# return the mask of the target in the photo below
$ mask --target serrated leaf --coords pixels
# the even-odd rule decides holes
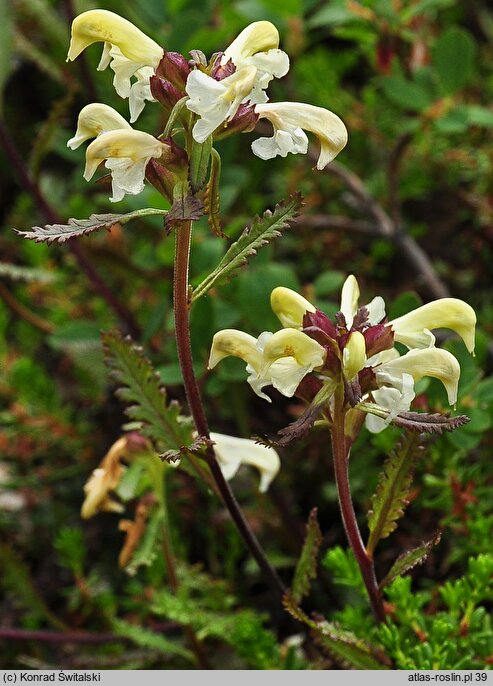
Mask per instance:
[[[59,224],[49,224],[42,227],[36,226],[28,231],[13,229],[22,237],[39,243],[44,242],[51,244],[55,242],[62,243],[72,238],[89,234],[97,230],[104,229],[108,230],[117,223],[125,224],[136,218],[155,215],[166,215],[168,211],[166,210],[151,208],[145,208],[124,214],[93,214],[87,219],[78,219],[70,218],[67,225]]]
[[[220,217],[220,198],[219,185],[221,170],[221,157],[213,147],[211,152],[211,169],[209,178],[204,195],[204,210],[207,215],[209,225],[212,229],[215,235],[221,237],[225,237],[221,228]]]
[[[192,300],[196,300],[218,283],[231,278],[237,274],[239,268],[246,264],[249,258],[254,255],[259,249],[280,236],[282,232],[298,214],[302,205],[302,199],[300,194],[295,194],[285,201],[277,204],[273,212],[267,210],[262,217],[256,217],[251,227],[247,227],[238,239],[230,247],[214,271],[195,288],[192,295]]]
[[[437,532],[429,541],[423,543],[416,548],[405,552],[398,557],[394,563],[391,569],[379,585],[382,588],[389,584],[397,578],[402,576],[418,564],[422,564],[428,556],[432,548],[439,543],[441,536],[441,532]]]
[[[310,589],[310,581],[315,578],[317,574],[316,570],[318,553],[322,542],[322,536],[317,518],[317,508],[313,508],[310,513],[306,528],[306,535],[300,557],[296,566],[291,591],[294,602],[300,603],[303,597],[307,595]]]
[[[450,417],[446,414],[438,413],[400,412],[392,421],[393,424],[411,431],[422,433],[432,433],[440,435],[445,431],[449,432],[467,424],[470,420],[469,416],[463,415]]]
[[[102,335],[103,346],[107,365],[111,371],[111,376],[119,386],[116,392],[119,398],[130,405],[125,410],[130,419],[141,423],[140,433],[152,441],[158,453],[164,453],[170,450],[179,450],[192,443],[193,422],[190,417],[182,416],[179,404],[174,401],[167,403],[166,393],[159,376],[145,356],[141,348],[133,344],[130,337],[123,338],[118,332],[109,332]]]
[[[403,515],[405,507],[408,503],[407,499],[409,494],[416,462],[421,452],[421,447],[419,443],[419,438],[415,435],[409,435],[401,440],[393,450],[383,466],[383,470],[380,474],[375,494],[371,498],[372,508],[368,513],[368,525],[370,532],[367,548],[368,552],[372,554],[378,542],[389,535],[397,526],[396,522]]]
[[[288,594],[283,599],[285,608],[294,618],[308,626],[311,630],[312,635],[317,644],[322,648],[343,667],[350,669],[375,670],[384,670],[390,667],[390,662],[381,650],[372,646],[348,631],[344,631],[334,623],[312,619],[306,615]]]
[[[176,655],[193,662],[194,659],[193,654],[182,646],[166,637],[151,630],[140,626],[135,625],[120,619],[114,619],[112,622],[112,629],[116,635],[124,637],[130,641],[143,648],[153,650],[157,650],[167,655]]]

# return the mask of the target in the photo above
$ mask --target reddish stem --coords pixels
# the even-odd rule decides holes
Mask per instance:
[[[348,541],[358,564],[370,601],[375,618],[378,623],[384,622],[386,618],[382,599],[376,578],[373,560],[368,554],[364,545],[359,529],[352,501],[348,473],[349,451],[344,432],[344,412],[336,409],[333,416],[333,424],[331,433],[334,468],[340,508],[343,522]]]
[[[188,403],[198,434],[209,440],[210,436],[208,423],[202,402],[201,395],[193,367],[190,336],[189,317],[189,285],[188,278],[192,221],[175,222],[176,241],[173,290],[174,298],[175,333],[179,360]],[[224,477],[212,447],[207,447],[206,452],[206,459],[222,499],[247,547],[270,583],[282,598],[286,592],[285,587],[267,558],[255,535],[251,529],[232,491]]]

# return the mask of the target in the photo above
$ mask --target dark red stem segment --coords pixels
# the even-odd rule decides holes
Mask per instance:
[[[353,506],[349,482],[348,468],[349,454],[344,432],[344,412],[335,410],[333,417],[333,426],[331,432],[332,446],[335,476],[340,508],[343,522],[348,541],[358,564],[370,601],[375,618],[378,623],[384,622],[386,617],[382,599],[376,578],[373,561],[366,551],[359,529]]]
[[[188,403],[198,434],[208,439],[210,435],[208,424],[201,398],[201,394],[194,371],[191,348],[189,318],[189,265],[192,222],[188,220],[174,222],[176,238],[173,292],[174,296],[173,301],[175,324],[175,332],[180,366]],[[215,456],[214,451],[211,447],[206,449],[206,459],[222,499],[247,547],[268,580],[281,597],[287,592],[276,571],[269,562],[263,550],[248,523],[229,485],[225,479]]]

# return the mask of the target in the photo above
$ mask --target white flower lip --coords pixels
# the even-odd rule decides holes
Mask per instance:
[[[102,160],[106,160],[106,167],[111,170],[113,195],[109,200],[116,202],[122,199],[125,194],[138,194],[144,189],[145,169],[151,158],[159,158],[169,148],[148,133],[126,128],[113,130],[98,136],[88,147],[86,151],[86,165],[83,177],[89,182]]]
[[[280,469],[280,458],[276,451],[272,448],[255,443],[253,440],[234,437],[218,433],[211,432],[210,436],[215,445],[214,450],[225,479],[229,480],[233,478],[242,464],[253,466],[259,470],[261,477],[259,487],[260,492],[265,492]]]
[[[317,164],[317,169],[322,170],[346,145],[348,138],[347,130],[341,119],[334,113],[323,108],[303,103],[280,102],[255,105],[255,111],[260,117],[268,119],[274,127],[274,134],[271,138],[263,137],[258,139],[252,143],[253,153],[263,159],[270,159],[278,155],[285,157],[288,153],[306,153],[308,146],[308,141],[304,129],[316,135],[320,142],[321,148]]]
[[[115,74],[113,83],[116,91],[122,98],[130,98],[131,123],[136,121],[144,106],[145,100],[154,101],[150,88],[150,78],[164,55],[164,49],[127,20],[111,11],[98,9],[87,11],[77,16],[72,23],[71,39],[68,53],[67,61],[74,61],[84,49],[96,42],[104,42],[102,55],[97,70],[105,70],[109,65]],[[136,78],[135,82],[131,83],[132,76]]]
[[[247,98],[252,89],[256,75],[256,69],[250,65],[239,69],[231,75],[220,81],[217,81],[203,72],[197,69],[190,73],[187,80],[186,89],[188,95],[187,108],[201,117],[195,124],[192,133],[194,139],[201,144],[222,124],[230,120],[236,113],[240,104]]]
[[[402,374],[410,374],[415,382],[426,376],[436,378],[441,381],[446,390],[449,404],[456,405],[458,384],[460,373],[460,365],[456,358],[446,350],[431,347],[420,349],[414,349],[402,356],[374,368],[378,385],[389,385],[402,391]]]

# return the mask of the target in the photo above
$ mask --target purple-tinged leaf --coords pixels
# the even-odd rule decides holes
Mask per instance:
[[[147,216],[158,215],[162,216],[167,214],[167,210],[150,208],[146,208],[125,214],[93,214],[87,219],[69,219],[67,224],[49,224],[42,227],[36,226],[30,230],[26,231],[14,229],[21,237],[40,243],[44,242],[51,244],[56,242],[63,243],[70,239],[89,234],[100,229],[105,229],[110,230],[113,225],[120,224],[124,224],[134,219]]]
[[[389,584],[397,578],[402,576],[418,564],[422,564],[428,556],[432,548],[439,543],[441,536],[441,532],[437,531],[435,535],[428,541],[423,543],[416,548],[405,552],[398,557],[394,563],[391,569],[379,585],[382,588]]]

